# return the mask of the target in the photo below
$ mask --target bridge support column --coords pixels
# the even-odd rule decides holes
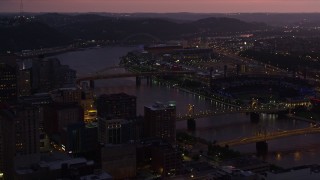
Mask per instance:
[[[279,119],[286,118],[287,118],[287,114],[291,114],[291,107],[289,110],[285,111],[281,111],[277,113]]]
[[[145,77],[147,78],[147,85],[151,85],[152,83],[152,77],[150,76]]]
[[[94,80],[90,80],[89,85],[90,89],[94,89],[95,85],[94,84]]]
[[[224,65],[224,78],[228,77],[227,76],[227,65]]]
[[[146,77],[147,81],[147,85],[149,85],[149,76]]]
[[[250,118],[251,122],[257,123],[258,121],[259,123],[260,118],[260,114],[259,113],[251,112],[250,114]]]
[[[187,121],[187,126],[188,130],[193,131],[195,131],[196,127],[196,122],[194,118],[189,118]]]
[[[256,142],[256,152],[258,157],[262,156],[263,157],[267,155],[268,151],[268,143],[265,141],[258,141],[260,142]]]
[[[210,83],[209,81],[210,85],[210,88],[213,88],[213,76],[212,78],[213,74],[213,67],[211,67],[210,70],[210,78],[209,79]]]
[[[149,76],[149,85],[152,86],[152,76]]]
[[[141,84],[141,77],[137,76],[136,77],[136,86],[140,86]]]

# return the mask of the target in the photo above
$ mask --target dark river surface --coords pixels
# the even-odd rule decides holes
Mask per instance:
[[[140,87],[136,87],[135,78],[118,78],[120,79],[102,80],[95,81],[95,93],[98,95],[102,94],[117,93],[123,92],[137,97],[137,113],[143,116],[143,106],[152,104],[157,101],[163,102],[172,101],[176,101],[177,110],[177,114],[187,114],[188,103],[195,105],[195,111],[205,110],[220,109],[225,107],[215,102],[208,101],[198,96],[173,88],[157,85],[159,84],[148,85],[143,80]],[[252,123],[249,116],[245,114],[228,114],[208,118],[196,119],[197,127],[195,132],[188,132],[210,141],[218,141],[251,136],[261,130],[267,130],[267,132],[288,130],[298,128],[308,127],[310,123],[289,119],[278,119],[273,115],[264,115],[258,123]],[[320,134],[314,134],[310,135],[303,135],[268,141],[269,148],[269,152],[265,160],[269,162],[285,168],[308,164],[320,164],[320,138]],[[124,56],[127,52],[137,49],[136,47],[105,47],[101,48],[94,48],[80,51],[69,52],[55,56],[63,63],[76,70],[79,76],[84,76],[93,74],[107,67],[113,66],[117,66],[120,60],[119,57]],[[234,147],[234,149],[247,154],[255,154],[255,144],[248,144]],[[187,126],[185,121],[181,121],[177,123],[177,131],[187,131]],[[124,69],[107,70],[107,73],[121,73],[126,71]]]

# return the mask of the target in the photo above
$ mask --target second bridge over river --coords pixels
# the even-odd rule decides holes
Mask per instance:
[[[136,77],[137,84],[139,84],[141,80],[141,78],[145,77],[160,76],[170,76],[174,75],[175,76],[180,75],[195,74],[195,72],[193,71],[159,71],[155,72],[131,72],[115,74],[98,74],[89,76],[81,77],[76,80],[78,85],[81,82],[86,81],[90,81],[90,83],[93,83],[94,80],[109,79],[119,78],[132,77]]]
[[[184,121],[190,119],[206,118],[209,117],[226,114],[246,113],[277,113],[286,111],[290,110],[290,107],[286,106],[280,106],[282,107],[276,106],[278,107],[259,107],[253,108],[239,107],[228,109],[207,110],[191,113],[184,115],[178,115],[176,119],[178,120],[176,121]]]

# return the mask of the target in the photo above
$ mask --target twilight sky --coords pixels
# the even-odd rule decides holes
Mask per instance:
[[[237,12],[320,12],[320,0],[23,0],[24,11],[27,12],[129,12],[194,12],[216,13]],[[19,12],[20,0],[0,0],[0,12]]]

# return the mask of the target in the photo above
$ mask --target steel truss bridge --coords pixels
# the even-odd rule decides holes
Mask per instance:
[[[310,134],[320,133],[320,127],[308,127],[306,128],[297,129],[291,130],[287,130],[276,132],[272,132],[264,134],[259,134],[255,136],[242,138],[225,141],[224,141],[217,143],[217,145],[224,146],[228,145],[229,147],[232,146],[244,145],[247,144],[259,142],[271,140],[293,136],[301,135]]]
[[[121,78],[130,77],[138,77],[163,76],[178,75],[195,74],[195,72],[193,71],[159,71],[157,72],[133,72],[114,74],[99,74],[90,76],[82,77],[81,77],[77,79],[77,83],[81,82],[82,81],[98,80],[105,79]]]
[[[210,110],[200,111],[196,113],[183,115],[177,116],[176,120],[179,121],[184,121],[191,118],[193,119],[204,118],[220,115],[228,114],[245,113],[277,113],[282,111],[286,111],[290,110],[290,107],[284,106],[280,107],[269,107],[271,108],[266,107],[248,108],[241,108],[241,107],[229,109],[214,110]]]

